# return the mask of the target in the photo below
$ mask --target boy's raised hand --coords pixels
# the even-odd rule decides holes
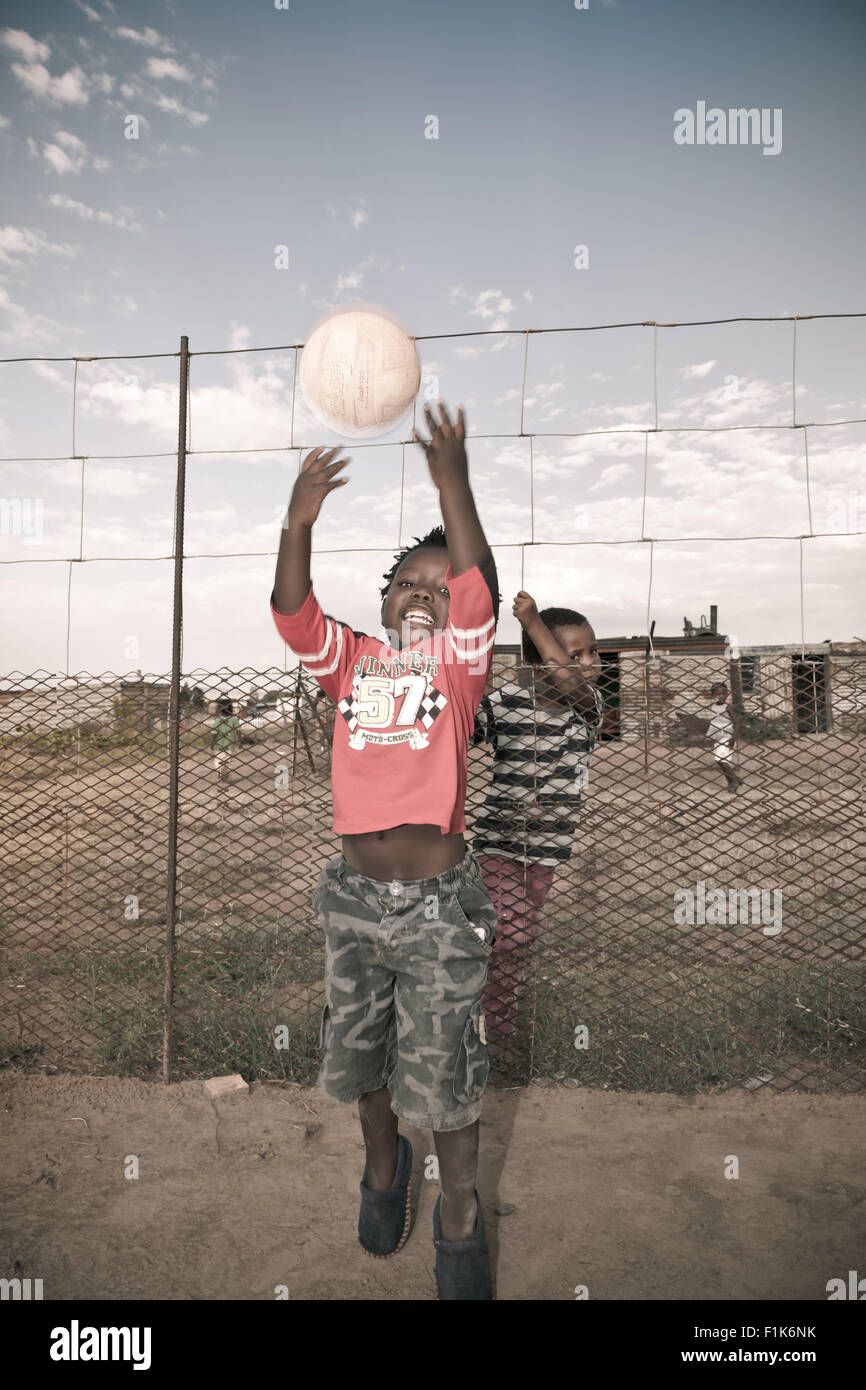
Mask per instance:
[[[516,595],[513,606],[513,613],[524,628],[531,621],[539,616],[535,601],[528,592],[522,590]]]
[[[336,479],[335,474],[349,462],[350,458],[338,459],[334,457],[340,453],[342,445],[327,450],[322,446],[312,450],[303,462],[302,469],[295,482],[288,510],[288,520],[311,527],[318,517],[325,495],[348,482],[348,478]]]
[[[428,403],[424,407],[427,425],[431,432],[430,442],[424,441],[414,429],[412,437],[424,450],[433,482],[438,489],[452,482],[461,482],[468,486],[468,463],[464,445],[465,433],[465,420],[462,406],[458,408],[456,424],[452,424],[443,401],[438,402],[442,420],[438,424]]]

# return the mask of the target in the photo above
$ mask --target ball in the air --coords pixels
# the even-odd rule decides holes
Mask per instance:
[[[334,432],[351,438],[374,437],[388,432],[407,413],[419,389],[421,369],[414,341],[392,317],[374,307],[338,309],[315,326],[302,351],[299,380],[305,401],[318,422]]]

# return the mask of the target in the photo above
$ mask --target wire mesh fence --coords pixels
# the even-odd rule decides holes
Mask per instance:
[[[464,333],[427,338],[442,355],[453,337],[461,378],[472,386],[478,338],[515,372],[513,431],[503,434],[492,415],[469,440],[473,457],[501,440],[520,443],[528,506],[489,538],[497,557],[518,553],[522,589],[527,549],[638,545],[646,559],[646,637],[602,640],[604,719],[570,767],[571,787],[550,795],[546,775],[561,749],[534,738],[528,792],[508,796],[498,774],[510,759],[509,708],[540,730],[552,711],[515,647],[498,649],[468,760],[467,830],[500,919],[484,997],[493,1079],[518,1084],[536,1075],[619,1088],[689,1091],[730,1085],[862,1089],[864,1028],[864,743],[866,739],[866,643],[806,643],[806,555],[862,537],[859,492],[840,493],[829,438],[843,441],[848,479],[864,422],[857,389],[823,420],[797,418],[804,382],[835,331],[850,365],[864,314]],[[179,353],[2,361],[6,373],[35,364],[46,381],[64,385],[60,363],[70,364],[71,450],[0,459],[16,478],[61,460],[78,468],[79,510],[54,549],[42,543],[43,498],[0,498],[3,566],[58,562],[67,566],[64,672],[13,673],[0,681],[0,752],[5,884],[0,919],[0,1056],[19,1065],[182,1078],[236,1070],[250,1077],[311,1082],[318,1069],[324,945],[311,898],[322,864],[340,850],[331,828],[330,753],[335,711],[303,669],[183,671],[183,560],[273,557],[255,543],[212,550],[184,543],[186,455],[302,457],[295,391],[301,345],[191,353],[185,337]],[[687,626],[682,639],[653,639],[654,556],[706,542],[785,546],[798,557],[800,640],[797,646],[750,649]],[[102,563],[173,560],[172,670],[163,676],[69,673],[82,573]],[[109,427],[130,430],[120,404],[132,402],[136,448],[141,417],[179,411],[173,549],[132,544],[105,555],[106,524],[91,543],[85,515],[95,507],[90,461],[172,458],[117,449]],[[762,432],[762,464],[795,483],[740,535],[719,506],[674,533],[648,482],[660,459],[688,469],[669,441],[721,440],[729,431]],[[771,408],[746,391],[734,411],[666,400],[666,383],[679,366],[670,335],[743,323],[782,362]],[[599,534],[582,519],[568,535],[542,526],[540,440],[556,464],[558,443],[630,449],[643,480],[631,512]],[[527,387],[542,369],[529,350],[552,333],[575,381],[587,381],[619,335],[647,377],[630,407],[542,409]],[[278,387],[287,418],[264,412],[277,433],[228,449],[209,437],[206,358],[250,361],[263,352],[269,392]],[[404,438],[381,446],[400,467],[396,549],[413,518]],[[386,546],[344,545],[337,528],[315,547],[313,557]],[[201,418],[189,378],[193,359],[204,382]],[[156,375],[178,358],[178,386]],[[43,439],[41,412],[28,412],[27,427]],[[194,422],[209,448],[191,449]],[[438,396],[438,376],[428,377],[425,394]],[[725,682],[724,712],[711,687]]]
[[[534,667],[517,665],[515,652],[497,652],[469,755],[467,829],[500,918],[484,996],[492,1079],[514,1085],[541,1076],[615,1088],[688,1092],[732,1086],[863,1089],[866,920],[863,888],[866,655],[781,648],[731,659],[722,641],[696,652],[603,645],[605,713],[591,753],[577,760],[573,793],[537,799],[530,789],[509,801],[495,780],[496,762],[509,759],[508,698],[546,717]],[[2,1056],[18,1065],[151,1076],[162,1067],[170,781],[169,680],[40,675],[1,682],[0,711],[6,887],[2,912]],[[340,847],[331,830],[330,755],[334,708],[300,669],[188,674],[181,683],[171,1075],[177,1079],[226,1072],[311,1083],[318,1071],[324,941],[311,901],[320,868]],[[712,723],[723,681],[737,733],[725,743]],[[491,813],[508,835],[490,835]],[[555,754],[537,748],[535,767]]]

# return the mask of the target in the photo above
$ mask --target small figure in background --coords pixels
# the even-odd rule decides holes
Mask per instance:
[[[706,735],[713,743],[713,755],[725,777],[729,792],[735,793],[743,779],[737,776],[734,764],[734,751],[737,740],[737,729],[738,723],[735,711],[728,701],[728,687],[723,683],[714,683],[710,690],[710,708],[711,714]]]
[[[240,721],[234,713],[234,708],[230,699],[223,697],[217,702],[216,717],[211,738],[211,747],[214,753],[214,765],[219,781],[227,781],[231,762],[238,745],[240,736]]]

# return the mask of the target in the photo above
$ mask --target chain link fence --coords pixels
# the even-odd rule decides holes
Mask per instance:
[[[646,546],[646,637],[602,641],[604,718],[593,753],[564,797],[503,798],[495,773],[508,757],[507,699],[537,703],[536,677],[515,647],[498,648],[487,689],[490,710],[469,752],[467,829],[501,919],[484,998],[494,1082],[519,1084],[538,1076],[617,1088],[691,1092],[728,1086],[862,1089],[864,1027],[864,743],[866,739],[866,642],[806,644],[806,552],[819,568],[829,542],[843,558],[862,534],[858,466],[861,416],[798,419],[798,394],[816,407],[816,364],[837,335],[834,375],[853,361],[863,313],[659,324],[654,322],[428,335],[441,362],[425,379],[425,399],[438,397],[440,369],[473,386],[472,359],[486,342],[510,380],[515,429],[501,434],[497,416],[470,438],[473,459],[509,440],[528,481],[528,507],[490,543],[518,563],[522,589],[526,547]],[[115,357],[3,359],[8,374],[28,365],[62,387],[65,362],[72,405],[70,450],[59,440],[41,456],[2,458],[29,496],[0,498],[0,535],[9,538],[9,565],[61,562],[67,569],[64,674],[14,672],[0,682],[0,767],[5,855],[0,923],[0,1059],[17,1066],[179,1078],[238,1071],[250,1078],[311,1082],[318,1071],[324,940],[310,900],[323,862],[340,851],[331,827],[330,751],[335,711],[302,669],[183,671],[183,560],[273,558],[256,541],[202,553],[184,543],[186,455],[259,455],[284,461],[306,448],[295,392],[301,344],[192,353],[184,336],[178,352]],[[681,542],[797,546],[801,642],[796,647],[746,648],[686,623],[683,639],[653,639],[654,555]],[[136,564],[158,558],[174,560],[170,675],[71,674],[70,653],[81,571],[104,562]],[[178,417],[173,548],[168,556],[128,547],[106,555],[88,539],[88,464],[171,457],[123,450],[140,444],[116,404],[128,395]],[[719,535],[675,535],[648,483],[673,440],[720,440],[733,431],[760,432],[777,477],[797,481],[738,532],[719,507],[708,514]],[[671,371],[694,358],[693,331],[741,324],[774,353],[790,330],[790,381],[783,372],[769,413],[749,398],[719,418],[717,393],[696,406],[672,388]],[[642,481],[628,518],[591,528],[574,515],[563,535],[537,512],[545,474],[563,446],[600,448],[600,439],[632,448]],[[270,391],[282,372],[284,412],[242,449],[208,437],[206,395],[201,399],[204,448],[192,449],[191,359],[206,391],[213,361],[260,363]],[[632,408],[609,402],[607,418],[582,393],[570,412],[540,406],[553,343],[576,384],[600,379],[606,341],[630,352],[645,374]],[[42,552],[43,498],[30,495],[33,466],[73,461],[80,472],[77,536],[59,529]],[[398,549],[412,522],[405,439],[389,442]],[[726,740],[711,690],[724,681],[737,735]],[[540,787],[554,747],[532,749]],[[243,399],[257,381],[251,364],[234,387]],[[556,852],[547,864],[537,850],[551,832]],[[177,358],[177,392],[163,373]]]
[[[864,786],[866,738],[866,653],[778,647],[730,659],[723,645],[682,639],[677,651],[648,643],[602,643],[605,716],[576,804],[496,804],[496,814],[527,850],[504,864],[488,843],[476,846],[503,925],[490,965],[486,1006],[492,1082],[507,1085],[545,1077],[619,1089],[691,1092],[735,1086],[863,1091],[866,961]],[[323,936],[310,901],[322,864],[341,848],[331,829],[330,752],[335,710],[300,669],[185,674],[180,695],[174,931],[167,922],[170,806],[169,678],[15,676],[0,682],[0,763],[5,791],[0,1056],[17,1066],[177,1079],[240,1071],[249,1079],[315,1081],[323,991]],[[473,843],[476,818],[490,816],[493,763],[503,752],[502,730],[481,722],[469,758],[467,841]],[[573,825],[573,851],[554,867],[532,865],[539,821],[552,814]],[[505,648],[496,653],[487,696],[518,689],[536,700],[534,673]],[[738,727],[727,756],[711,726],[713,683],[725,682]],[[174,986],[165,994],[169,956]]]

